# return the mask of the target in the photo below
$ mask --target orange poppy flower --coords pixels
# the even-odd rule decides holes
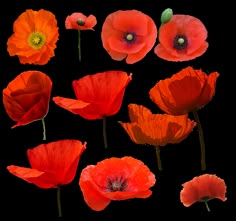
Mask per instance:
[[[188,118],[187,114],[179,116],[175,116],[166,114],[152,114],[150,110],[141,105],[133,104],[129,104],[128,107],[129,116],[131,123],[127,123],[119,122],[128,134],[133,142],[140,144],[149,144],[155,146],[164,146],[170,143],[175,144],[173,143],[178,143],[185,139],[190,133],[196,125],[196,123]]]
[[[101,119],[106,116],[110,116],[116,114],[120,109],[126,87],[131,80],[132,73],[128,76],[126,72],[120,71],[108,71],[90,75],[88,75],[80,79],[72,81],[72,85],[77,99],[72,99],[60,97],[53,97],[53,101],[58,105],[63,108],[75,114],[77,114],[88,120]]]
[[[189,112],[195,111],[201,108],[209,102],[212,98],[215,93],[216,81],[219,75],[219,72],[213,72],[208,75],[201,70],[196,70],[191,67],[188,67],[183,69],[179,72],[175,74],[170,78],[163,80],[158,81],[154,87],[149,91],[150,98],[156,105],[166,113],[174,115],[182,115]]]
[[[18,17],[14,23],[13,28],[14,33],[10,36],[7,42],[7,49],[11,57],[17,55],[19,59],[20,63],[25,64],[27,63],[32,64],[43,65],[47,64],[50,58],[54,56],[54,51],[59,36],[57,24],[57,21],[53,13],[43,9],[41,9],[38,11],[33,11],[32,9],[28,9]]]
[[[173,15],[170,21],[166,23],[162,24],[159,30],[159,43],[154,49],[155,54],[159,57],[165,60],[177,62],[178,61],[186,61],[194,59],[200,56],[205,53],[208,47],[208,43],[206,41],[208,33],[206,28],[202,22],[198,19],[192,16],[188,15],[182,15],[176,14],[178,15]]]
[[[51,94],[52,86],[52,82],[50,78],[45,74],[39,71],[25,71],[18,75],[15,79],[11,81],[3,91],[3,103],[7,114],[12,120],[18,123],[11,128],[25,125],[37,120],[41,120],[47,115],[49,107],[49,103]]]
[[[111,201],[112,200],[125,200],[135,198],[148,198],[152,194],[152,190],[148,189],[155,185],[156,180],[155,176],[143,162],[137,159],[127,156],[120,158],[112,157],[97,163],[97,165],[90,165],[83,169],[81,173],[79,181],[79,185],[82,191],[83,196],[86,203],[90,208],[96,211],[100,211],[106,208]]]
[[[157,35],[157,28],[153,20],[147,15],[139,11],[135,10],[119,10],[108,15],[105,20],[102,27],[101,37],[104,49],[108,52],[112,59],[120,61],[126,58],[126,63],[131,64],[139,61],[145,57],[147,53],[151,50],[154,45],[156,41]]]
[[[34,184],[40,188],[55,188],[62,185],[68,184],[74,179],[79,161],[81,155],[86,148],[86,143],[82,144],[79,140],[61,140],[53,142],[46,144],[42,144],[34,148],[27,150],[27,156],[30,162],[31,168],[22,167],[13,165],[7,166],[8,171],[14,175],[30,183]]]
[[[96,17],[93,15],[86,16],[82,13],[75,12],[77,13],[72,13],[72,14],[66,17],[65,25],[66,29],[86,30],[94,30],[93,28],[97,23]]]
[[[223,201],[226,201],[226,195],[225,197],[226,191],[226,185],[223,179],[220,178],[215,175],[208,174],[205,174],[195,177],[191,180],[183,184],[182,183],[183,188],[180,193],[180,200],[183,204],[184,206],[188,207],[192,205],[193,203],[198,202],[205,202],[208,210],[209,212],[210,210],[207,203],[209,200],[217,198]]]

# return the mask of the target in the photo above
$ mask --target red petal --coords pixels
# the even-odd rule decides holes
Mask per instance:
[[[96,211],[100,211],[106,208],[108,204],[109,204],[111,200],[110,199],[105,197],[101,194],[100,195],[100,190],[96,189],[98,188],[95,184],[91,176],[91,172],[92,172],[95,166],[91,165],[89,166],[88,166],[82,170],[79,181],[79,185],[83,194],[84,199],[88,206],[92,209]]]
[[[54,183],[55,187],[59,185],[69,184],[73,179],[75,175],[80,157],[83,152],[86,148],[86,143],[83,145],[80,141],[76,140],[58,140],[60,141],[53,142],[46,144],[42,144],[32,149],[27,149],[27,155],[29,159],[32,168],[45,172],[45,176],[42,178],[42,182],[49,182]]]

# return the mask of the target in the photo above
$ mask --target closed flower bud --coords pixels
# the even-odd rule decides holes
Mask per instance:
[[[166,23],[170,21],[173,15],[173,10],[169,8],[168,8],[164,10],[161,15],[161,24],[162,24]]]

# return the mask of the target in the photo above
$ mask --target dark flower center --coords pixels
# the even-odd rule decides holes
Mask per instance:
[[[186,36],[184,35],[176,35],[174,39],[173,45],[174,43],[173,47],[178,50],[182,50],[187,48],[188,44],[188,40]]]
[[[120,191],[125,191],[125,190],[127,187],[127,179],[123,179],[123,177],[122,175],[119,179],[116,175],[115,179],[113,178],[108,178],[107,183],[108,190],[111,192]]]
[[[80,26],[83,26],[85,24],[84,20],[80,18],[80,19],[77,20],[77,24]]]
[[[129,32],[128,32],[124,34],[124,38],[127,43],[134,43],[136,39],[136,37],[135,33]]]

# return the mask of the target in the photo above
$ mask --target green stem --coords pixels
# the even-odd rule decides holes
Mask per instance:
[[[42,118],[43,132],[43,140],[46,140],[46,129],[45,122],[44,118]]]
[[[156,154],[157,161],[158,167],[158,168],[161,172],[163,170],[162,165],[160,153],[160,147],[159,146],[155,146]]]
[[[206,166],[205,153],[205,145],[203,132],[199,117],[197,111],[194,111],[192,112],[194,117],[197,124],[199,137],[201,152],[201,170],[204,171],[206,170]]]
[[[204,201],[205,204],[208,212],[210,212],[210,209],[208,204],[207,201]]]
[[[61,202],[61,189],[58,185],[57,190],[57,199],[58,213],[58,217],[62,217]]]
[[[81,61],[81,35],[80,37],[81,33],[79,29],[78,31],[78,51],[79,61]]]
[[[106,117],[103,117],[103,133],[104,147],[107,148],[108,148],[107,140],[106,129]]]

